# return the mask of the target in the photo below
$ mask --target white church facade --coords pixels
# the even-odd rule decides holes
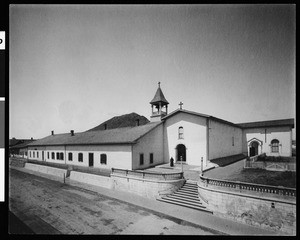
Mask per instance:
[[[150,103],[152,108],[151,122],[144,125],[138,126],[76,133],[54,134],[33,142],[27,145],[28,151],[27,158],[35,160],[99,168],[143,169],[169,162],[171,157],[177,162],[183,162],[190,165],[201,166],[201,159],[203,159],[203,164],[207,165],[211,160],[241,154],[252,156],[264,153],[273,156],[292,156],[292,129],[294,125],[294,119],[287,119],[236,124],[211,116],[182,109],[181,103],[180,108],[168,114],[168,103],[159,85],[154,98]]]

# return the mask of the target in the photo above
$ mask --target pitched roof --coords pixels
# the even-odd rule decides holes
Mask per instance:
[[[106,124],[106,129],[112,129],[128,127],[133,127],[137,125],[137,120],[139,120],[139,126],[144,125],[150,122],[146,117],[140,115],[133,112],[133,113],[121,115],[122,116],[117,116],[110,119],[91,129],[87,130],[88,131],[92,131],[105,130],[105,126]]]
[[[44,138],[38,140],[32,143],[28,144],[28,146],[34,146],[57,145],[87,145],[122,144],[134,144],[139,138],[143,136],[149,132],[162,122],[156,122],[154,123],[149,123],[141,126],[121,128],[99,131],[91,131],[76,133],[72,137],[70,133],[68,133],[51,135]]]
[[[27,141],[20,143],[10,146],[10,149],[18,149],[27,147],[28,144],[37,140],[27,140]]]
[[[164,96],[164,95],[160,87],[159,86],[156,92],[154,97],[150,103],[150,104],[159,103],[157,102],[162,102],[166,104],[170,104],[169,103]]]
[[[262,121],[254,122],[242,123],[236,124],[243,128],[251,128],[268,127],[272,127],[287,126],[291,126],[293,129],[294,125],[294,119],[282,119],[278,120]]]
[[[10,147],[24,143],[28,143],[32,141],[34,141],[34,139],[19,139],[13,138],[9,140],[9,145]]]
[[[218,118],[217,118],[213,116],[199,113],[195,112],[182,109],[177,109],[161,119],[164,120],[180,112],[189,114],[202,117],[207,118],[220,122],[236,127],[241,128],[240,126],[231,122]]]

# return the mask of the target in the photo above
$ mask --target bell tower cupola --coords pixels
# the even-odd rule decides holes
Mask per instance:
[[[160,121],[162,117],[166,116],[168,113],[168,105],[169,103],[164,96],[164,95],[160,87],[160,82],[158,82],[158,88],[154,97],[150,103],[151,105],[152,110],[152,114],[150,118],[152,123],[153,122]]]

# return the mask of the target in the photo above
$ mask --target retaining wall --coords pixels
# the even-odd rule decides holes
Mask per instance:
[[[140,196],[152,199],[155,199],[160,196],[170,194],[176,191],[181,187],[182,187],[185,182],[185,180],[184,179],[172,180],[157,180],[137,178],[126,176],[120,176],[112,173],[111,178],[113,182],[114,189],[122,191],[124,191],[136,194]]]
[[[280,231],[289,235],[296,235],[296,196],[282,196],[277,194],[267,193],[263,191],[257,192],[249,190],[235,189],[229,187],[208,185],[206,181],[198,181],[198,190],[199,196],[205,206],[216,215],[222,217],[271,230]]]
[[[25,163],[25,167],[24,168],[29,170],[36,171],[42,173],[51,175],[61,177],[63,178],[65,173],[65,176],[67,176],[67,170],[63,169],[56,168],[47,166],[39,165],[37,164]]]
[[[101,187],[112,189],[113,187],[113,183],[110,177],[97,175],[93,174],[84,173],[75,171],[71,171],[70,174],[70,180],[74,180],[80,182],[89,184]]]

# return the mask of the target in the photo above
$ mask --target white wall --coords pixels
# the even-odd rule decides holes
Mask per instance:
[[[46,162],[51,162],[65,164],[65,163],[80,166],[89,166],[89,153],[94,153],[94,168],[104,168],[109,169],[113,167],[114,168],[131,169],[132,163],[131,145],[112,145],[90,146],[86,146],[82,145],[80,146],[50,146],[44,147],[44,156]],[[107,165],[100,164],[100,154],[107,154]],[[35,158],[33,158],[33,154],[31,152],[31,159],[38,160],[42,160],[42,150],[29,150],[30,151],[39,151],[39,158],[37,158],[36,152],[35,154]],[[63,152],[64,156],[64,160],[60,160],[56,159],[56,153],[59,152]],[[78,162],[78,153],[83,153],[83,162]],[[73,153],[73,160],[71,161],[68,160],[68,154],[69,152]],[[55,152],[55,160],[52,159],[52,152]],[[48,159],[47,152],[49,152],[49,157]]]
[[[133,145],[132,153],[133,161],[132,170],[138,169],[142,169],[146,168],[160,164],[164,162],[163,147],[163,124],[161,124],[148,133],[137,141],[137,143]],[[140,153],[144,153],[144,164],[140,166]],[[150,153],[153,153],[153,162],[151,165],[150,162]]]
[[[209,159],[212,160],[212,159],[224,157],[238,154],[242,153],[242,129],[215,120],[210,119],[209,122]],[[232,138],[234,138],[234,145],[233,143]]]
[[[292,142],[291,143],[292,133],[291,128],[287,126],[284,127],[280,127],[258,128],[254,128],[244,129],[243,131],[244,137],[244,141],[243,152],[248,152],[249,148],[248,143],[248,141],[254,138],[258,139],[263,142],[262,143],[262,147],[259,147],[259,153],[261,153],[260,150],[262,150],[262,153],[265,153],[270,156],[291,156],[292,154],[291,148]],[[271,153],[271,149],[270,144],[273,139],[275,139],[279,140],[279,144],[281,144],[281,146],[279,146],[279,153]],[[265,134],[265,130],[266,128],[266,132]]]
[[[169,162],[171,156],[176,162],[176,157],[177,153],[176,148],[178,144],[184,144],[186,148],[186,163],[190,165],[194,165],[201,166],[201,157],[203,157],[203,163],[206,164],[206,151],[207,153],[206,144],[206,118],[185,113],[181,112],[171,117],[167,118],[164,124],[164,156],[165,162]],[[179,139],[178,135],[178,131],[179,127],[183,127],[184,139]]]

